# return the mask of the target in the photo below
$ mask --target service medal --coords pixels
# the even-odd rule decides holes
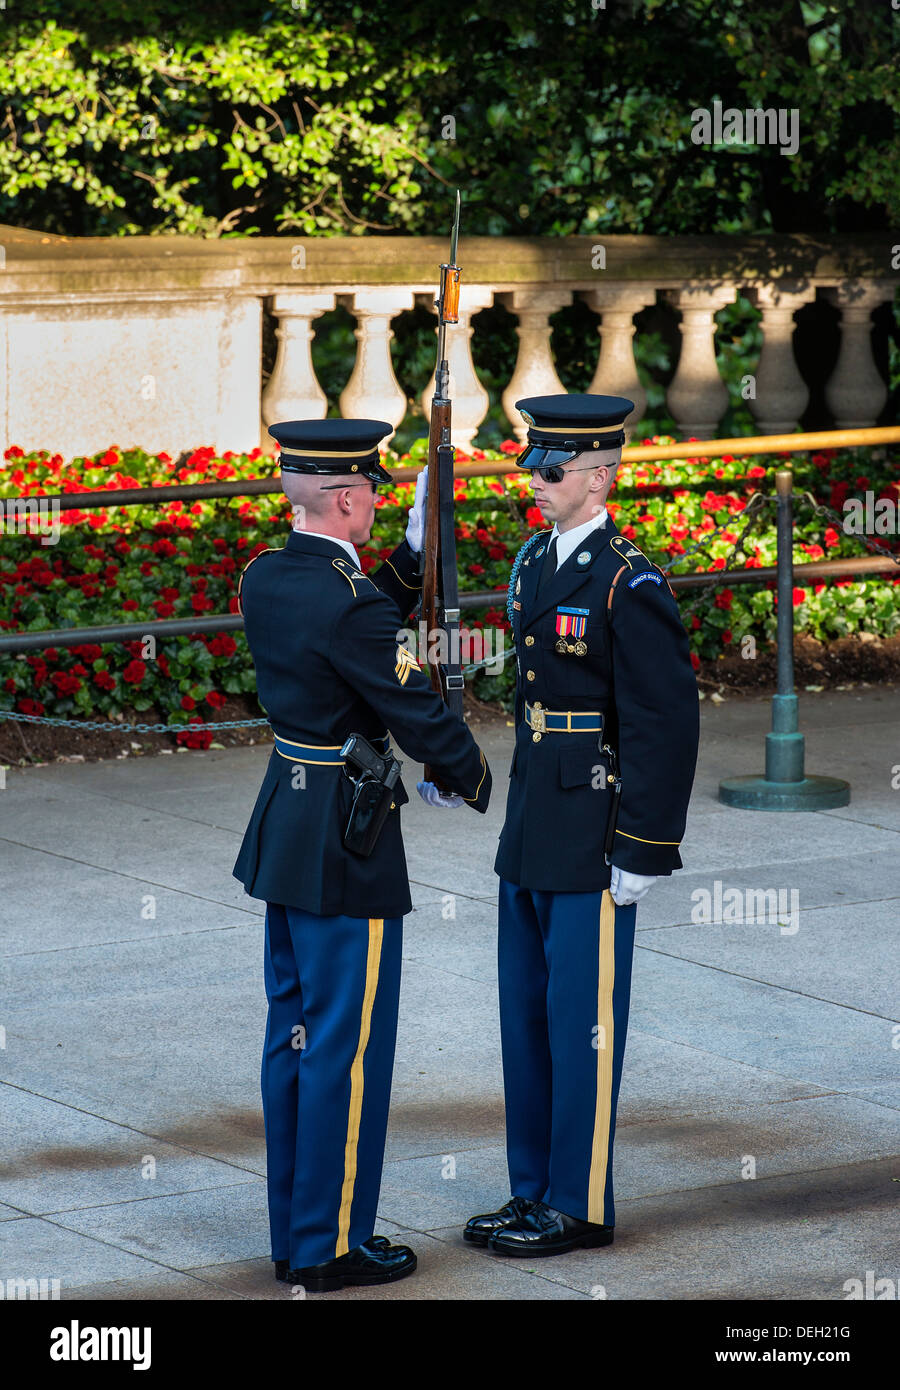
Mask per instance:
[[[583,655],[588,649],[583,639],[590,610],[586,609],[562,606],[557,608],[556,619],[556,630],[558,637],[556,651]]]

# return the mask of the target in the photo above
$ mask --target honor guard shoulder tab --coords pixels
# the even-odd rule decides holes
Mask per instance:
[[[238,579],[237,594],[238,611],[243,615],[243,611],[241,603],[241,595],[243,582],[246,574],[255,561],[259,559],[263,554],[270,553],[275,553],[279,551],[281,547],[268,547],[251,558],[242,570]]]
[[[333,567],[340,572],[350,585],[354,595],[358,592],[357,586],[361,580],[373,589],[378,589],[369,578],[348,559],[334,558],[332,562]]]

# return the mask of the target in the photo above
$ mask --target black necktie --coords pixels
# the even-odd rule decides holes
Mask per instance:
[[[542,569],[538,587],[538,592],[540,592],[555,574],[557,570],[557,538],[555,535],[549,544]]]

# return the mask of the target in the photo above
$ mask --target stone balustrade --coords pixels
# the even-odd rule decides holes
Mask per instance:
[[[397,428],[410,406],[391,363],[392,324],[418,302],[432,308],[439,265],[447,250],[443,239],[399,237],[203,240],[181,237],[71,239],[0,227],[0,447],[46,448],[70,457],[115,445],[174,453],[203,444],[236,451],[275,448],[265,426],[278,419],[325,416],[330,405],[314,371],[311,347],[320,315],[343,304],[356,319],[356,360],[338,402],[342,414],[381,417]],[[661,303],[677,314],[680,349],[666,404],[684,437],[714,438],[728,401],[715,354],[716,313],[742,293],[760,309],[764,345],[747,401],[759,434],[795,430],[810,397],[793,352],[797,313],[820,299],[839,317],[840,344],[835,364],[824,384],[825,401],[838,429],[875,424],[888,394],[872,353],[873,311],[894,299],[898,284],[889,237],[689,237],[613,236],[521,239],[464,237],[460,249],[463,277],[459,325],[448,330],[455,444],[468,450],[488,410],[489,397],[473,365],[471,341],[479,311],[499,302],[514,316],[519,353],[501,401],[515,436],[525,437],[516,399],[563,389],[553,359],[550,316],[580,298],[597,317],[598,358],[590,389],[634,398],[633,425],[641,419],[647,396],[638,379],[633,348],[636,316]],[[264,314],[274,320],[278,354],[267,382],[261,369]],[[432,382],[420,395],[427,416]]]

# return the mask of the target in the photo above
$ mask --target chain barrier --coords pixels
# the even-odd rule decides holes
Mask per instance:
[[[147,733],[158,732],[194,734],[198,732],[215,731],[238,728],[269,726],[269,719],[257,719],[222,721],[207,723],[151,724],[141,723],[133,724],[108,721],[99,722],[31,715],[12,711],[0,711],[0,718],[35,724],[77,729],[83,732],[132,732]]]
[[[793,498],[805,501],[816,514],[833,521],[837,527],[843,531],[846,519],[824,503],[819,502],[811,492],[807,491],[800,494],[793,494]],[[900,568],[900,555],[875,541],[863,533],[859,533],[855,536],[871,551],[890,559]]]

